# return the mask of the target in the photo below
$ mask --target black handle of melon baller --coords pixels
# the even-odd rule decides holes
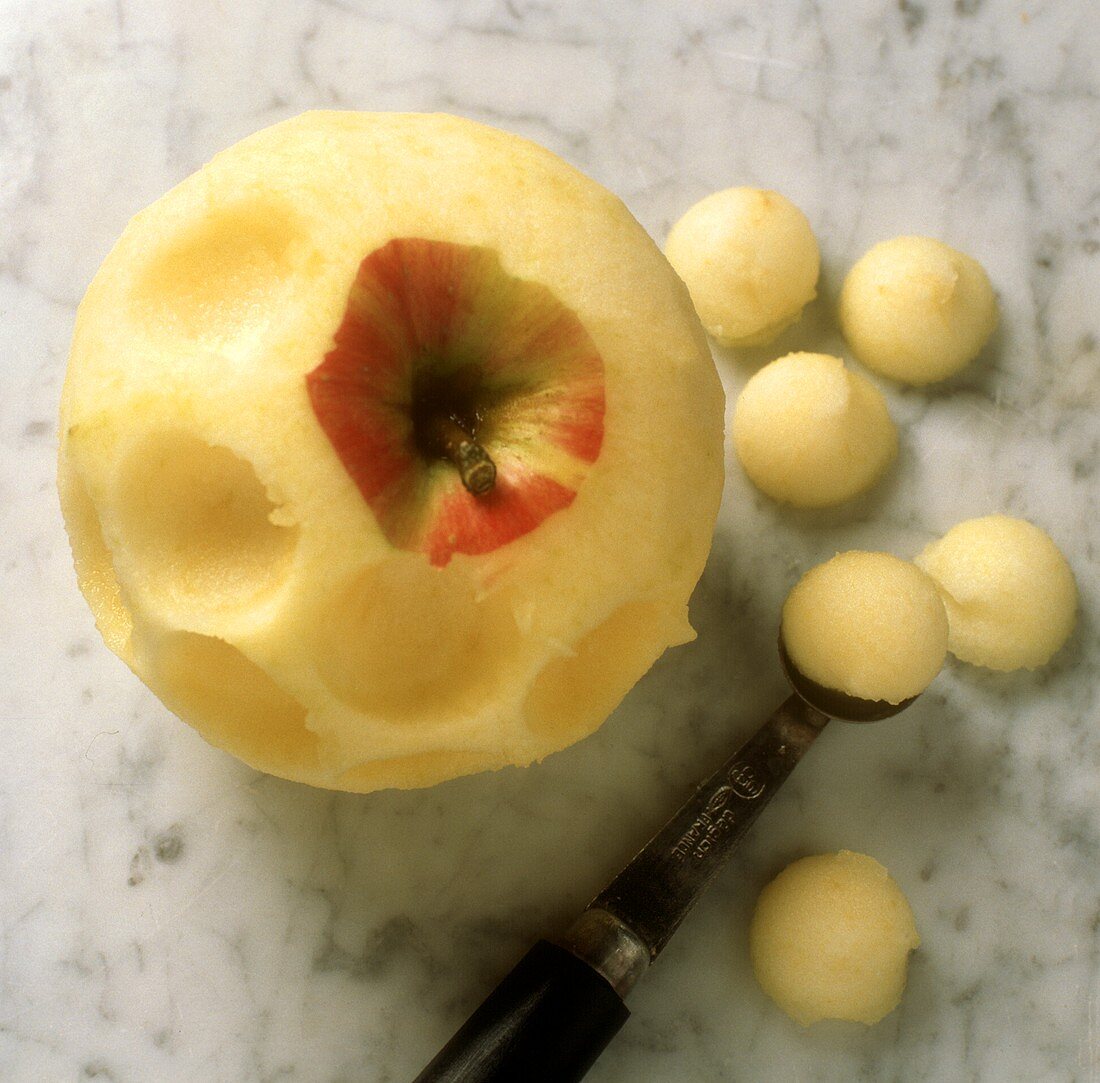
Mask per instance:
[[[630,1015],[622,1000],[655,959],[708,883],[825,725],[829,717],[792,695],[728,761],[706,781],[583,913],[559,943],[538,942],[481,1005],[418,1077],[414,1083],[573,1083],[581,1079]]]
[[[518,1083],[554,1083],[580,1080],[630,1014],[620,997],[600,974],[563,947],[542,939],[532,948],[481,1005],[417,1079],[417,1083],[453,1083],[473,1081],[514,1081]]]

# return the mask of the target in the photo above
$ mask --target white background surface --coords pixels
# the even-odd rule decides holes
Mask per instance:
[[[1041,673],[1000,676],[952,664],[913,709],[890,724],[830,729],[632,999],[633,1018],[591,1075],[592,1080],[1095,1080],[1100,1077],[1100,945],[1096,602],[1100,253],[1100,18],[1090,0],[697,4],[601,2],[144,2],[8,2],[0,13],[0,726],[0,1077],[7,1081],[396,1081],[410,1079],[531,940],[559,930],[680,799],[784,694],[773,647],[780,601],[800,572],[840,548],[884,548],[907,557],[959,520],[1000,510],[1046,527],[1070,558],[1083,592],[1076,638]],[[258,775],[210,748],[166,711],[101,644],[74,582],[53,489],[56,406],[76,302],[127,218],[232,140],[309,106],[455,111],[536,138],[619,193],[656,238],[703,193],[739,182],[778,188],[805,209],[823,245],[822,297],[771,350],[716,356],[731,396],[762,361],[796,347],[841,351],[832,306],[845,269],[873,242],[900,233],[932,233],[982,259],[1000,295],[1004,320],[989,351],[959,378],[927,392],[885,388],[903,440],[899,468],[867,499],[825,514],[786,512],[752,491],[732,458],[714,554],[692,605],[699,641],[666,656],[596,736],[536,767],[468,778],[422,792],[336,796]],[[901,1008],[874,1029],[827,1023],[803,1032],[763,999],[747,965],[746,924],[758,888],[792,857],[843,846],[885,862],[910,897],[923,938]]]

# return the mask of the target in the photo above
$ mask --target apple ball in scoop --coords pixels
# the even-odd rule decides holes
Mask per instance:
[[[214,744],[273,775],[354,791],[421,786],[484,769],[528,764],[593,732],[666,647],[692,639],[686,606],[708,552],[723,481],[723,393],[686,289],[621,201],[546,150],[515,136],[447,115],[306,113],[237,143],[135,218],[102,266],[79,310],[62,405],[59,487],[79,580],[107,644],[175,711]]]
[[[923,692],[941,670],[947,653],[948,619],[935,584],[917,565],[883,552],[846,551],[810,569],[789,593],[782,610],[781,635],[784,648],[799,673],[824,688],[865,700],[897,705]]]

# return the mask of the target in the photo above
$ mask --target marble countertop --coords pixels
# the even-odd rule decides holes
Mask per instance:
[[[1100,433],[1100,19],[1091,0],[923,0],[674,5],[656,0],[347,0],[139,3],[134,0],[6,0],[0,25],[0,615],[0,1078],[11,1083],[71,1080],[347,1083],[408,1080],[535,937],[560,931],[614,869],[785,693],[773,646],[779,603],[800,572],[841,548],[883,548],[908,557],[960,519],[1002,510],[1046,527],[1071,559],[1083,596],[1077,634],[1051,665],[1034,674],[996,675],[952,663],[910,712],[888,724],[830,728],[634,995],[631,1020],[590,1076],[593,1081],[864,1080],[1100,1080],[1100,734],[1096,707]],[[549,146],[620,194],[655,238],[703,193],[740,182],[778,188],[805,209],[823,245],[822,297],[770,351],[716,357],[731,397],[761,360],[798,347],[842,351],[832,313],[842,273],[872,242],[905,232],[937,235],[982,260],[1000,295],[1004,319],[990,350],[959,378],[928,391],[886,390],[903,439],[899,468],[869,498],[824,514],[786,512],[753,491],[732,459],[712,558],[692,604],[699,640],[666,655],[595,737],[532,768],[466,778],[425,791],[354,796],[317,791],[257,774],[211,748],[169,714],[103,646],[75,586],[53,487],[56,406],[76,303],[127,218],[234,139],[304,108],[451,110],[516,131]],[[923,939],[901,1007],[878,1026],[794,1026],[759,991],[747,962],[746,925],[758,889],[794,856],[844,847],[886,863],[911,900]]]

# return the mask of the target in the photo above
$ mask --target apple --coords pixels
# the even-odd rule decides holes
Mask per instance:
[[[213,743],[270,774],[355,792],[421,785],[506,764],[526,765],[593,732],[666,647],[692,639],[686,604],[705,562],[721,492],[723,395],[703,333],[681,281],[619,200],[546,150],[513,135],[446,115],[308,113],[245,138],[134,218],[94,279],[79,310],[61,405],[59,488],[78,578],[106,642],[168,706]]]

